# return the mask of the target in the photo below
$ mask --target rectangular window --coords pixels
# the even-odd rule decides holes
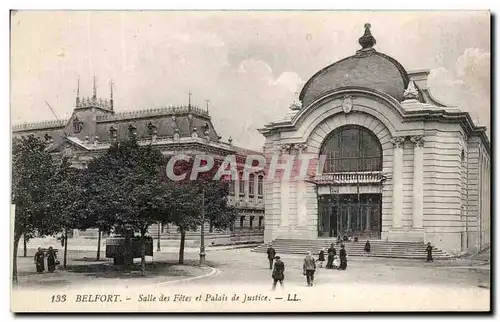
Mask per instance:
[[[240,173],[239,178],[239,194],[240,196],[244,196],[245,194],[245,182],[244,182],[242,173]]]
[[[250,174],[249,177],[249,196],[252,197],[253,197],[254,193],[254,174]]]
[[[229,193],[230,195],[234,195],[235,191],[235,181],[233,180],[232,179],[229,183]]]
[[[258,176],[258,196],[261,197],[263,196],[263,176]]]
[[[240,219],[240,228],[242,229],[243,228],[245,216],[241,216]]]
[[[260,216],[259,219],[259,229],[260,231],[263,227],[262,226],[264,217],[262,216]]]
[[[254,216],[250,216],[250,227],[249,225],[250,229],[251,230],[253,226],[253,224]]]

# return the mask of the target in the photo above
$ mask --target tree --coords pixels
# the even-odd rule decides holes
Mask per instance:
[[[87,209],[86,205],[86,201],[84,197],[84,189],[82,185],[82,170],[72,167],[68,158],[63,158],[51,180],[53,189],[50,195],[50,207],[48,211],[52,213],[51,217],[54,218],[53,226],[53,230],[57,232],[62,232],[62,236],[64,243],[64,254],[63,267],[66,268],[67,262],[68,232],[72,229],[80,227],[81,218],[85,218]]]
[[[54,224],[55,218],[50,216],[53,212],[48,211],[50,207],[49,198],[52,189],[51,184],[55,169],[51,155],[46,150],[46,146],[44,142],[31,135],[26,137],[14,138],[12,146],[12,202],[15,206],[13,260],[13,282],[17,284],[18,280],[17,271],[17,257],[19,240],[23,235],[32,236],[36,233],[40,235],[52,234],[54,231]]]
[[[177,182],[172,182],[173,189],[171,204],[172,214],[170,221],[178,227],[181,236],[179,251],[179,263],[182,264],[184,259],[185,237],[187,231],[195,230],[203,224],[202,219],[202,194],[205,199],[203,203],[205,215],[205,221],[208,219],[216,229],[226,229],[234,222],[237,213],[235,208],[228,205],[229,185],[227,181],[223,178],[219,180],[213,180],[221,164],[220,160],[216,160],[213,167],[208,171],[201,173],[196,180],[189,180],[191,171],[193,168],[193,160],[190,161],[178,161],[174,167],[174,172],[177,176],[185,172],[186,176],[185,179]]]
[[[88,171],[86,175],[86,186],[88,190],[90,217],[95,219],[98,226],[101,229],[113,226],[120,227],[129,227],[140,233],[142,246],[141,257],[141,265],[142,273],[145,274],[145,243],[147,231],[150,225],[157,222],[167,210],[165,199],[168,199],[165,183],[161,179],[161,170],[164,163],[164,158],[160,151],[149,146],[140,146],[135,139],[114,143],[106,153],[89,164]]]

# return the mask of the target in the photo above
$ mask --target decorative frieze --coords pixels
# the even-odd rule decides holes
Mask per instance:
[[[173,106],[154,108],[149,109],[126,112],[111,114],[101,115],[97,116],[97,121],[116,121],[120,120],[137,118],[153,116],[170,115],[177,114],[175,115],[184,114],[194,114],[208,117],[209,115],[208,111],[192,105],[190,106]]]

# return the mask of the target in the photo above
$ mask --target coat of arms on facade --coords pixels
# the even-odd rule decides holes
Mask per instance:
[[[352,97],[350,95],[346,95],[343,100],[342,104],[342,108],[345,113],[349,113],[352,109],[353,105],[352,101]]]

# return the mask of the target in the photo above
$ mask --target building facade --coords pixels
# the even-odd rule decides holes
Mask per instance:
[[[112,86],[109,99],[98,98],[96,88],[94,83],[93,96],[80,98],[78,89],[74,110],[71,117],[65,120],[18,124],[13,127],[13,136],[34,135],[48,142],[48,150],[56,157],[68,156],[75,167],[84,168],[91,159],[103,153],[109,148],[113,141],[124,140],[135,137],[140,145],[151,144],[161,150],[164,155],[184,154],[194,156],[200,154],[209,154],[215,159],[223,160],[227,155],[234,155],[239,169],[243,169],[247,155],[262,155],[262,153],[245,149],[232,144],[232,138],[224,143],[212,124],[208,109],[202,109],[192,105],[159,108],[121,113],[115,113]],[[263,173],[250,173],[249,181],[236,178],[232,181],[229,202],[239,209],[239,216],[231,229],[223,231],[216,231],[206,222],[206,244],[227,244],[243,242],[258,242],[263,240],[264,223],[263,184]],[[180,239],[176,227],[153,225],[148,232],[152,237],[174,242]],[[85,231],[73,231],[74,237],[97,238],[97,230],[92,229]],[[188,232],[186,236],[186,244],[199,244],[199,230],[195,232]]]
[[[474,124],[469,114],[438,102],[432,95],[427,85],[428,70],[408,72],[397,60],[374,50],[375,41],[368,23],[359,42],[362,48],[353,55],[324,68],[311,77],[300,93],[299,102],[292,104],[290,111],[283,119],[268,124],[260,130],[266,140],[264,152],[268,159],[277,154],[284,158],[310,154],[317,163],[316,171],[309,171],[304,179],[266,180],[265,199],[265,242],[279,239],[304,239],[333,238],[344,235],[391,241],[411,241],[428,242],[450,253],[475,252],[490,246],[490,201],[491,151],[485,128]]]

